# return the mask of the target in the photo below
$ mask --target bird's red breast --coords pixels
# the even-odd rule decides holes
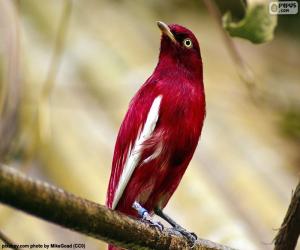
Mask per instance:
[[[136,212],[132,207],[133,202],[137,201],[151,213],[155,207],[164,208],[178,185],[194,153],[200,136],[205,115],[205,98],[203,80],[202,61],[198,41],[191,31],[179,25],[167,25],[158,21],[158,25],[162,32],[161,45],[158,63],[153,73],[138,91],[131,101],[127,112],[120,128],[115,147],[111,173],[107,195],[107,206],[133,216],[137,216]]]

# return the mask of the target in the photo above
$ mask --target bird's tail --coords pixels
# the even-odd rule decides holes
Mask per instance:
[[[108,250],[124,250],[124,249],[111,245],[108,245]]]

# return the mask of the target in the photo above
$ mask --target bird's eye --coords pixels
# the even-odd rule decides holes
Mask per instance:
[[[187,38],[183,40],[183,45],[187,48],[192,48],[193,46],[192,42],[190,38]]]

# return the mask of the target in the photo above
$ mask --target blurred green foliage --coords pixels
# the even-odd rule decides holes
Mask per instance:
[[[300,143],[300,110],[296,108],[291,108],[282,114],[282,118],[280,124],[281,129],[284,134],[293,140],[299,143]]]
[[[246,13],[243,19],[237,22],[232,21],[232,14],[229,12],[226,13],[223,18],[223,24],[224,28],[228,31],[231,36],[244,38],[254,43],[262,43],[267,42],[272,40],[274,36],[274,30],[277,24],[277,15],[270,15],[269,10],[269,2],[257,1],[253,0],[249,0],[246,9]]]

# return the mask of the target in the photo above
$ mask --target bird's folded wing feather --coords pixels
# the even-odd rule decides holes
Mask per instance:
[[[150,107],[146,110],[140,110],[137,103],[132,104],[123,122],[117,139],[113,163],[113,168],[109,185],[107,205],[113,209],[115,209],[134,171],[142,159],[141,158],[143,151],[143,147],[145,142],[150,139],[156,126],[159,116],[160,107],[162,96],[158,94],[153,100]]]

